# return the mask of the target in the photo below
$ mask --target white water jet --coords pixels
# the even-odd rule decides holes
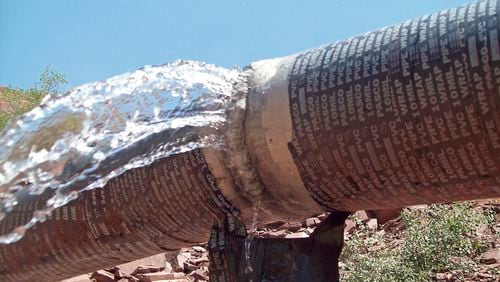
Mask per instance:
[[[11,243],[20,239],[26,230],[45,218],[48,213],[78,197],[78,191],[103,187],[108,180],[132,168],[145,166],[160,158],[201,147],[219,147],[224,143],[220,134],[215,134],[226,122],[225,108],[231,96],[232,85],[240,71],[236,69],[229,70],[210,64],[191,61],[178,61],[157,66],[146,66],[136,71],[122,74],[106,80],[83,85],[63,94],[48,96],[39,106],[16,121],[3,131],[0,137],[6,144],[0,148],[0,219],[4,218],[25,195],[39,195],[50,189],[54,190],[53,196],[46,202],[46,209],[35,211],[30,220],[12,230],[5,230],[0,237],[0,243]],[[119,162],[115,159],[122,154]]]

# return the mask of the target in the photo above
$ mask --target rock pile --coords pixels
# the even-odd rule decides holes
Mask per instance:
[[[112,282],[116,281],[125,282],[144,282],[157,281],[161,282],[170,281],[189,281],[200,282],[209,280],[208,273],[209,260],[206,245],[201,245],[188,248],[183,248],[177,253],[166,253],[157,255],[121,265],[97,271],[87,275],[67,280],[64,282],[82,282],[86,281],[105,282]],[[301,238],[308,237],[328,214],[324,213],[315,215],[302,222],[292,222],[278,221],[270,223],[258,228],[255,232],[254,237],[261,238]],[[377,228],[377,220],[372,213],[362,211],[357,213],[359,217],[372,223],[373,228]],[[350,232],[357,226],[348,220],[346,223],[346,232]]]
[[[107,282],[145,282],[154,281],[163,282],[170,281],[185,282],[209,281],[209,275],[208,269],[209,263],[207,245],[199,245],[188,248],[183,248],[177,253],[164,253],[125,264],[97,271],[87,275],[65,280],[65,282],[82,282],[86,281]],[[345,222],[344,235],[348,237],[361,228],[366,228],[373,232],[397,234],[406,227],[399,216],[400,210],[385,210],[383,211],[358,211]],[[261,226],[255,231],[254,236],[258,238],[299,238],[308,237],[328,214],[316,214],[302,222],[290,222],[278,221]],[[472,281],[494,281],[487,272],[488,269],[500,268],[500,246],[498,245],[482,255],[480,259],[481,267]],[[456,281],[453,273],[436,273],[435,281]],[[497,227],[500,228],[500,221],[497,217]],[[415,209],[425,208],[425,206],[416,206]],[[498,218],[500,212],[495,210]],[[499,206],[493,207],[499,209]]]
[[[117,281],[122,282],[183,282],[200,281],[198,282],[208,281],[208,253],[205,246],[192,246],[194,247],[181,249],[179,253],[169,252],[156,255],[128,263],[97,271],[93,273],[64,280],[64,282],[86,282],[90,281],[101,282],[113,282]]]

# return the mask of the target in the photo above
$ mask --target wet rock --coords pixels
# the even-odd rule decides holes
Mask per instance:
[[[185,278],[185,275],[182,273],[173,273],[162,271],[161,272],[138,274],[135,276],[140,279],[138,280],[141,282],[148,282],[165,280],[180,279]]]
[[[113,282],[115,281],[114,274],[104,270],[100,270],[93,273],[90,278],[91,279],[97,282]]]

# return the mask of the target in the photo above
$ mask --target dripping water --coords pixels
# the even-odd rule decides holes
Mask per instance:
[[[245,250],[244,249],[245,255],[245,273],[248,277],[253,271],[253,269],[251,265],[251,247],[256,231],[258,220],[258,213],[260,206],[261,200],[258,200],[256,204],[254,204],[253,208],[253,212],[252,221],[247,236],[246,236],[244,244]],[[252,282],[252,280],[249,281]]]

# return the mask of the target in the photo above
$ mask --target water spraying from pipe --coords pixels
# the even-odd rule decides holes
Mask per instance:
[[[205,241],[212,235],[210,246],[224,253],[226,235],[244,238],[248,233],[242,225],[251,226],[256,213],[260,224],[273,220],[300,220],[316,212],[340,210],[343,217],[350,211],[495,197],[500,197],[500,120],[498,111],[500,82],[499,0],[486,0],[423,17],[286,57],[252,63],[242,70],[228,70],[209,64],[183,61],[156,67],[151,66],[104,81],[88,84],[44,101],[40,107],[22,117],[3,132],[4,147],[0,148],[0,197],[2,201],[0,233],[0,277],[7,281],[48,281],[91,271],[123,262]],[[227,268],[221,267],[217,277],[228,277]],[[214,261],[224,261],[214,253]]]

